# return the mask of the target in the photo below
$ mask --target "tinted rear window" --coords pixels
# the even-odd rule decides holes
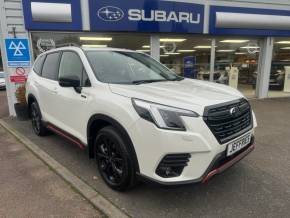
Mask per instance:
[[[41,73],[42,65],[45,58],[45,55],[43,55],[37,59],[35,63],[33,68],[34,72],[38,74],[39,76]]]
[[[58,76],[59,60],[60,53],[57,52],[57,53],[48,54],[45,60],[42,71],[42,76],[45,78],[53,80],[58,80]]]

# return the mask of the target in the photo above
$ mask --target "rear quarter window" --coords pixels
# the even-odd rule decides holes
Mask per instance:
[[[39,57],[34,64],[34,65],[33,69],[36,74],[41,75],[42,66],[45,59],[45,55],[43,55]]]

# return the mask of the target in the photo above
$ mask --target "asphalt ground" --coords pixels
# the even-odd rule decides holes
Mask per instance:
[[[134,189],[124,193],[117,192],[110,189],[106,186],[98,174],[95,162],[89,159],[87,150],[82,151],[76,146],[56,135],[51,135],[43,138],[35,136],[32,130],[30,122],[22,122],[9,118],[5,119],[5,121],[36,144],[56,160],[88,184],[94,188],[109,200],[130,215],[134,217],[244,217],[289,217],[290,197],[290,98],[284,99],[251,100],[251,104],[256,114],[259,126],[256,130],[256,149],[248,156],[236,165],[225,172],[221,175],[215,176],[207,185],[197,184],[187,185],[172,187],[167,187],[146,183],[142,183]]]
[[[99,212],[80,195],[73,190],[67,183],[27,149],[23,144],[10,134],[0,125],[0,217],[75,217],[103,217],[103,215]],[[1,116],[8,114],[7,107],[5,92],[1,93],[1,101],[0,112]]]

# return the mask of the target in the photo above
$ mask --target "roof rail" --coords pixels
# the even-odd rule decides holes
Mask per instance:
[[[69,46],[80,47],[80,45],[75,43],[62,43],[64,44],[59,44],[55,46],[56,48],[67,47]]]

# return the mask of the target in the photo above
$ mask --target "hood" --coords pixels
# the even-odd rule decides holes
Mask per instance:
[[[5,79],[4,78],[0,78],[0,83],[5,83]]]
[[[191,79],[185,79],[181,81],[171,81],[159,82],[137,85],[131,85],[109,84],[110,88],[113,93],[132,98],[136,98],[170,106],[192,110],[200,114],[203,114],[204,107],[217,104],[226,102],[238,99],[244,96],[238,91],[228,86],[223,85],[214,83]]]

